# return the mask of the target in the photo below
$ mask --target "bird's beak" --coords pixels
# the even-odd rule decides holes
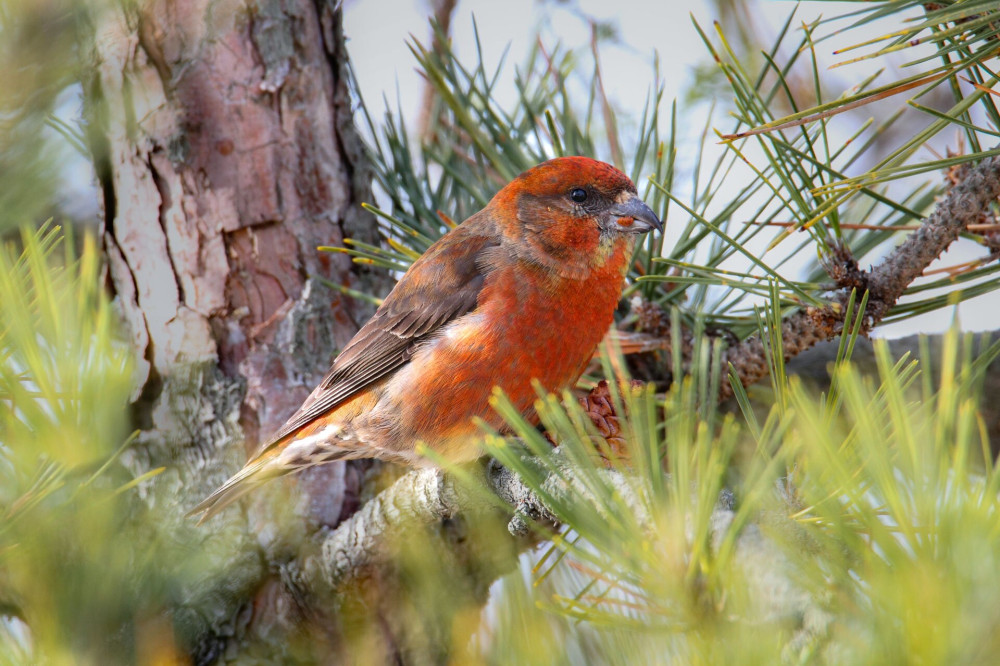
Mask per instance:
[[[616,227],[620,231],[639,234],[647,232],[654,228],[662,232],[663,226],[657,215],[639,198],[634,195],[628,195],[628,198],[611,206],[610,211],[611,215],[617,219]]]

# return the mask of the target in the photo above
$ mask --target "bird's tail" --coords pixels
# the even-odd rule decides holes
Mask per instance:
[[[284,468],[273,464],[273,458],[259,458],[250,462],[189,512],[186,516],[191,517],[202,514],[198,522],[199,525],[218,513],[236,501],[244,495],[270,480],[295,470],[291,468]]]
[[[305,438],[301,440],[292,440],[289,445],[277,445],[270,448],[249,462],[245,466],[188,513],[188,518],[203,513],[199,520],[199,525],[229,506],[244,495],[271,480],[319,464],[367,456],[363,450],[335,445],[328,441],[318,444],[313,439]]]

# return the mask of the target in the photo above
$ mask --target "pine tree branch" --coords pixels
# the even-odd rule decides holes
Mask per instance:
[[[794,313],[782,321],[782,346],[786,361],[819,343],[833,338],[841,333],[851,288],[860,287],[859,294],[866,289],[870,292],[861,332],[866,334],[881,322],[912,282],[919,277],[934,260],[942,254],[968,225],[977,222],[981,216],[1000,195],[1000,158],[992,157],[968,168],[963,177],[939,202],[930,216],[880,263],[869,271],[860,271],[850,256],[845,256],[844,266],[834,266],[832,273],[841,288],[834,298],[836,305],[822,309],[810,308]],[[722,368],[731,363],[745,387],[754,383],[769,374],[763,341],[756,335],[726,349]],[[724,380],[721,391],[722,399],[732,396],[732,387]]]
[[[456,580],[475,575],[474,587],[482,591],[478,603],[485,603],[488,589],[497,578],[514,570],[520,554],[540,543],[547,531],[529,529],[528,522],[555,530],[560,519],[519,476],[493,461],[475,466],[473,483],[461,482],[435,468],[409,472],[336,529],[320,535],[315,552],[304,561],[299,578],[285,583],[309,596],[313,605],[339,611],[356,596],[386,585],[386,580],[397,575],[399,551],[393,544],[410,543],[419,532],[435,531],[435,526],[456,522],[473,523],[511,517],[504,540],[513,548],[498,550],[492,538],[469,558],[473,540],[446,543],[446,549],[468,551],[457,559],[465,568],[448,572]],[[774,538],[776,534],[789,534],[797,528],[787,517],[794,498],[779,486],[776,496],[779,509],[762,516],[770,535],[755,523],[744,527],[736,541],[735,564],[746,578],[757,617],[763,622],[787,620],[797,626],[789,650],[820,641],[829,619],[820,606],[795,582],[793,562]],[[587,501],[588,488],[568,462],[547,475],[542,485],[546,493],[571,495],[579,501]],[[647,505],[635,495],[637,486],[615,469],[600,472],[635,515],[640,525],[653,526],[652,518],[642,507]],[[735,514],[733,494],[724,491],[712,512],[712,543],[718,546],[730,529]],[[478,483],[508,504],[505,508],[475,487]],[[365,586],[369,579],[379,580],[379,586]],[[400,594],[394,584],[389,586],[391,594]],[[400,603],[393,595],[392,604]]]
[[[514,568],[517,555],[538,543],[541,538],[528,528],[527,520],[555,528],[559,520],[517,475],[493,461],[475,463],[466,470],[470,478],[462,481],[436,468],[419,469],[406,474],[334,529],[318,534],[316,550],[306,557],[302,567],[303,577],[296,585],[308,589],[326,589],[325,594],[337,594],[364,579],[378,573],[379,568],[392,564],[392,544],[404,543],[409,536],[455,520],[477,524],[490,520],[502,525],[509,520],[508,531],[518,539],[509,559],[498,561],[488,572],[487,586],[498,576]]]

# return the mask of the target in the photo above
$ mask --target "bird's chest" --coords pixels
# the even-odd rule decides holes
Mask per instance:
[[[493,293],[484,293],[488,306],[484,314],[487,321],[495,322],[505,330],[502,345],[512,367],[508,391],[517,391],[516,385],[523,385],[523,378],[540,380],[545,389],[556,390],[575,381],[613,321],[613,315],[620,297],[627,262],[631,254],[627,246],[612,249],[599,265],[593,266],[586,279],[567,279],[543,270],[511,270],[505,275],[499,275],[487,288],[493,288]]]

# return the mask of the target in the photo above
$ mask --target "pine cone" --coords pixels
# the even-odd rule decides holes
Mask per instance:
[[[637,330],[659,337],[668,336],[670,329],[670,319],[669,314],[665,312],[661,306],[654,302],[645,300],[640,296],[635,296],[630,303],[631,311],[636,317]]]
[[[618,415],[615,410],[607,380],[601,380],[580,402],[600,434],[605,440],[616,458],[628,463],[629,457],[626,441],[622,434]],[[628,392],[635,394],[642,390],[644,383],[636,379],[629,382],[621,382],[619,389],[621,394]],[[599,453],[606,463],[609,467],[611,462],[601,447],[597,447]]]

